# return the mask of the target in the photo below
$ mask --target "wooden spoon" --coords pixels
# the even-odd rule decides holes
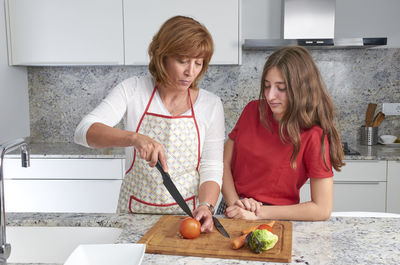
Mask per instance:
[[[372,123],[372,127],[377,127],[382,123],[385,118],[385,114],[381,112],[378,112],[378,113],[375,117]]]
[[[369,103],[367,108],[366,115],[365,123],[366,127],[370,127],[372,126],[372,122],[375,112],[377,105],[378,104],[370,103]]]

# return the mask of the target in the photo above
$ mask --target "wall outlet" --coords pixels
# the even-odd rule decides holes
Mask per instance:
[[[386,115],[400,115],[400,103],[383,103],[382,112]]]

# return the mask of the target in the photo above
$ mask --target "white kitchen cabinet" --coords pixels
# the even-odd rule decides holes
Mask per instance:
[[[205,25],[213,36],[215,49],[211,64],[240,64],[241,53],[240,40],[240,0],[221,0],[217,1],[209,0],[198,1],[194,0],[145,0],[38,0],[6,0],[7,36],[9,49],[8,53],[9,65],[146,65],[149,61],[147,52],[150,41],[165,20],[176,15],[185,15],[193,17]]]
[[[400,213],[400,161],[388,161],[387,187],[387,212],[394,213]]]
[[[116,212],[120,188],[124,174],[124,159],[53,159],[31,158],[31,167],[27,168],[22,168],[20,164],[21,162],[19,158],[6,158],[4,164],[5,188],[5,207],[7,212],[61,212],[112,213]]]
[[[120,65],[124,63],[123,45],[123,21],[122,0],[6,0],[6,8],[8,29],[9,59],[9,65],[52,65],[97,64]]]
[[[382,212],[386,212],[386,185],[387,181],[386,174],[387,161],[355,160],[350,161],[345,161],[346,163],[341,172],[334,172],[334,192],[333,211],[359,211]],[[310,185],[308,181],[301,189],[300,194],[300,199],[302,202],[311,200],[310,191]]]
[[[4,5],[4,0],[0,0],[0,82],[0,145],[15,139],[27,137],[30,135],[29,106],[27,69],[24,67],[9,67],[6,59],[7,57],[7,44]]]
[[[176,15],[183,15],[192,17],[205,25],[210,32],[213,38],[215,47],[214,54],[210,64],[239,64],[241,48],[240,45],[240,31],[239,8],[240,0],[204,0],[200,1],[196,0],[148,0],[144,1],[136,0],[124,0],[125,62],[128,65],[146,65],[149,61],[148,52],[148,47],[154,35],[165,21],[169,18]]]
[[[7,212],[66,212],[103,213],[115,213],[117,208],[118,196],[122,180],[7,180],[5,182],[5,208]]]

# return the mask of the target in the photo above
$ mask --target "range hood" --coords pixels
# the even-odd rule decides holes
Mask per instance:
[[[299,45],[314,49],[333,49],[356,48],[366,48],[385,45],[387,44],[387,37],[371,37],[349,38],[334,38],[335,22],[335,10],[336,0],[283,0],[283,39],[244,39],[243,49],[248,50],[261,50],[272,49],[287,46]]]

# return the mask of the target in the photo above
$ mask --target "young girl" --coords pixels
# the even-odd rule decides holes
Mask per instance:
[[[339,172],[342,165],[343,153],[340,137],[334,125],[334,106],[326,91],[322,78],[308,50],[301,47],[285,47],[273,53],[268,59],[263,69],[259,99],[251,102],[246,106],[225,144],[223,185],[222,190],[226,205],[225,215],[231,218],[256,219],[317,220],[325,220],[329,218],[332,210],[333,192],[332,167]],[[299,203],[299,190],[309,178],[310,179],[311,201]],[[219,213],[224,212],[224,202],[219,207]]]

